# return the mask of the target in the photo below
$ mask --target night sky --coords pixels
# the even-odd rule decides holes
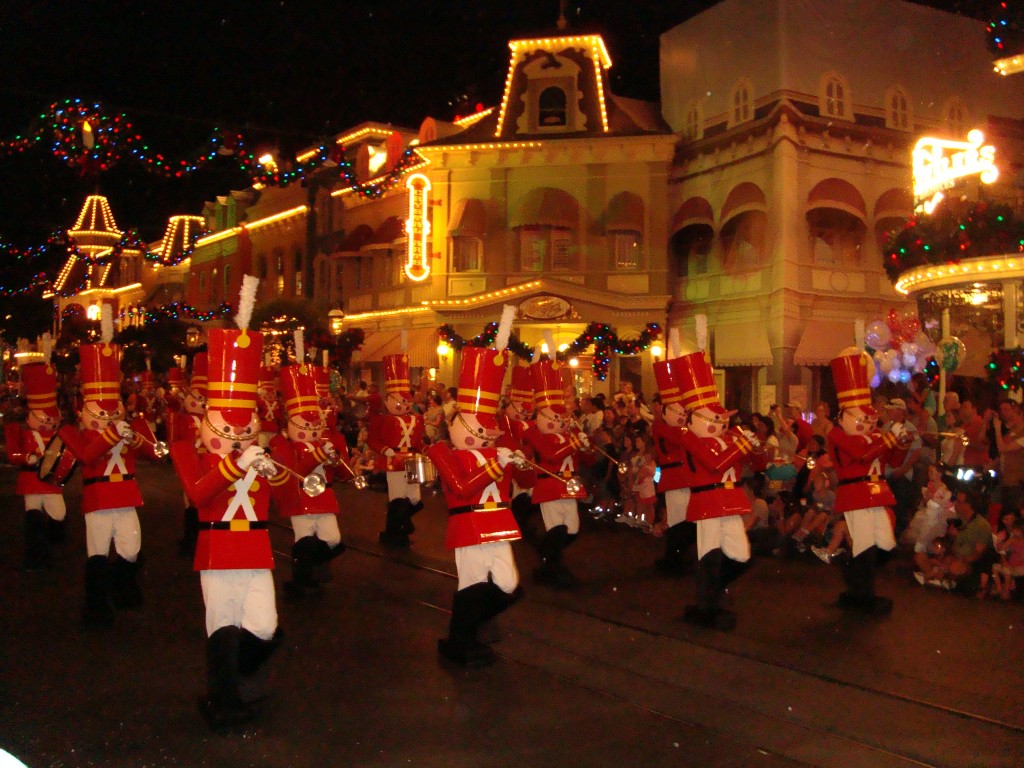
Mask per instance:
[[[33,118],[55,101],[71,97],[100,102],[111,112],[125,112],[149,144],[169,155],[194,155],[215,127],[241,130],[254,141],[286,151],[310,144],[368,119],[416,128],[426,115],[448,120],[480,103],[490,106],[499,102],[506,72],[509,39],[554,30],[559,0],[441,0],[425,3],[396,0],[178,1],[96,0],[78,3],[8,0],[0,6],[0,139],[31,130]],[[15,158],[0,157],[0,241],[32,246],[58,227],[70,225],[85,195],[98,189],[110,197],[119,225],[138,228],[147,240],[158,237],[171,213],[199,213],[203,201],[247,181],[225,160],[185,181],[162,181],[137,168],[120,167],[96,180],[85,178],[43,151]],[[709,0],[570,0],[566,8],[572,30],[603,33],[615,65],[611,71],[612,88],[618,94],[654,100],[658,95],[658,35],[716,2]],[[926,4],[986,18],[983,0],[935,0]]]

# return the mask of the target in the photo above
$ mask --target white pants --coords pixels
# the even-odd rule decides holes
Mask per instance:
[[[577,499],[560,499],[539,503],[546,531],[554,527],[565,524],[569,534],[577,534],[580,526]]]
[[[205,570],[200,572],[201,584],[206,611],[206,626],[208,637],[224,626],[237,626],[250,632],[263,640],[270,640],[277,627],[277,616],[274,585],[272,571],[268,569],[239,569],[235,570]]]
[[[700,520],[696,521],[697,537],[698,559],[714,549],[721,549],[724,555],[737,562],[745,562],[750,559],[751,553],[743,519],[739,514],[725,517]]]
[[[406,498],[414,504],[418,503],[421,498],[421,491],[419,483],[411,483],[407,482],[405,471],[389,471],[386,473],[389,501],[399,498]]]
[[[873,545],[884,551],[889,551],[895,548],[896,544],[891,520],[888,511],[883,507],[874,507],[857,510],[847,511],[844,515],[852,541],[852,556],[856,557]]]
[[[310,536],[316,536],[333,548],[340,542],[341,536],[336,515],[332,513],[325,513],[321,514],[314,514],[298,515],[291,517],[291,521],[296,541],[302,538]]]
[[[66,515],[66,505],[62,494],[26,494],[24,497],[26,510],[38,509],[43,511],[51,518],[57,521],[61,521],[65,519]]]
[[[494,584],[510,595],[519,584],[519,576],[510,542],[489,542],[455,549],[455,559],[458,576],[458,590],[463,589],[477,583],[486,582],[490,576]]]
[[[141,548],[141,528],[136,508],[126,507],[95,511],[85,514],[87,552],[89,556],[108,556],[112,540],[114,544],[115,552],[126,560],[134,562],[137,558]]]
[[[667,491],[665,494],[666,510],[666,522],[669,527],[673,526],[686,520],[686,514],[691,494],[690,488],[680,488]]]

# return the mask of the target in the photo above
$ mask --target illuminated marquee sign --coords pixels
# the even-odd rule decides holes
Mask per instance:
[[[413,174],[407,179],[406,186],[409,191],[409,217],[406,223],[406,230],[408,237],[408,258],[404,268],[405,275],[412,281],[423,281],[430,275],[430,223],[428,219],[429,192],[431,188],[430,180],[422,174]]]
[[[958,178],[978,174],[982,183],[991,184],[998,178],[999,173],[994,163],[995,146],[983,144],[984,137],[981,131],[973,130],[968,133],[967,142],[958,142],[928,137],[921,138],[914,147],[913,154],[914,195],[916,207],[930,213],[942,198],[942,191],[953,186]]]

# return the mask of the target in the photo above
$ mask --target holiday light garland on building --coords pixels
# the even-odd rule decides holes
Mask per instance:
[[[592,370],[597,379],[602,381],[606,379],[611,355],[632,356],[646,351],[661,335],[661,326],[656,323],[648,323],[637,339],[620,339],[608,324],[593,322],[565,349],[555,353],[555,359],[566,362],[584,353],[590,346],[594,347]],[[438,332],[440,339],[457,351],[466,346],[486,347],[492,344],[497,334],[498,324],[493,322],[488,324],[480,334],[469,340],[463,339],[450,324],[440,325]],[[514,333],[510,338],[507,349],[519,358],[528,362],[533,359],[533,349],[521,342]]]
[[[988,380],[1002,389],[1015,391],[1024,389],[1024,349],[1019,347],[1014,349],[998,349],[990,355],[990,361],[987,365]]]
[[[1004,0],[996,4],[994,10],[995,14],[990,20],[987,27],[987,42],[989,49],[996,57],[1001,58],[1024,53],[1024,6],[1019,2],[1011,3]]]

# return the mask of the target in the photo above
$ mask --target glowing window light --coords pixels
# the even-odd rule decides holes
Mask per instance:
[[[995,146],[984,144],[984,134],[976,129],[968,133],[966,142],[959,142],[924,136],[915,145],[912,155],[914,196],[918,207],[931,211],[937,203],[935,197],[953,185],[958,178],[978,174],[982,183],[991,184],[998,178],[999,172],[994,162]]]
[[[428,217],[430,182],[424,174],[413,174],[406,180],[406,187],[409,191],[409,217],[406,222],[408,258],[403,270],[409,279],[418,282],[425,280],[430,275],[430,223]]]
[[[101,314],[101,309],[99,304],[91,304],[86,311],[87,318],[94,321],[99,319]]]

